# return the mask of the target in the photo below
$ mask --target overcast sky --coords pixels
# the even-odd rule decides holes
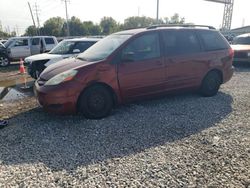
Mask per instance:
[[[95,23],[99,23],[102,17],[107,16],[111,16],[118,22],[123,23],[124,19],[131,16],[146,16],[154,18],[156,17],[156,4],[157,0],[70,0],[68,7],[68,12],[70,17],[73,16],[79,17],[83,21],[92,21]],[[185,17],[186,22],[191,22],[197,24],[202,24],[211,25],[217,28],[221,27],[224,8],[223,4],[214,3],[201,0],[160,0],[160,4],[159,17],[163,18],[172,16],[174,13],[178,13],[181,17]],[[19,34],[23,34],[24,30],[30,25],[32,25],[32,21],[28,7],[27,0],[0,0],[0,20],[4,30],[9,27],[12,30],[17,27]],[[40,10],[39,14],[41,25],[50,17],[59,16],[65,18],[65,7],[62,0],[29,0],[30,3],[33,9],[36,2]],[[250,13],[249,15],[250,0],[235,0],[233,19],[232,24],[232,28],[240,27],[243,25],[250,25]]]

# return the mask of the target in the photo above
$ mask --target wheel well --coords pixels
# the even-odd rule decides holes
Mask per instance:
[[[213,69],[209,71],[206,75],[211,72],[215,72],[219,74],[221,81],[221,85],[223,82],[223,74],[221,70],[217,69]]]
[[[78,110],[79,100],[80,96],[89,88],[94,86],[99,85],[104,87],[109,91],[112,96],[114,106],[115,105],[117,105],[118,101],[117,96],[112,87],[107,84],[99,82],[94,82],[96,83],[93,83],[89,85],[85,88],[84,88],[78,97],[77,104],[77,108]]]

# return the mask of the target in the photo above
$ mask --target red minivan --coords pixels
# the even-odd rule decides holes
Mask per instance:
[[[233,51],[224,37],[217,31],[211,27],[200,27],[183,25],[174,27],[172,26],[160,25],[147,28],[123,31],[111,35],[99,41],[83,53],[73,59],[66,59],[48,67],[44,70],[35,84],[35,88],[38,100],[45,110],[56,113],[65,114],[80,112],[86,117],[95,119],[102,118],[109,115],[114,105],[119,104],[126,103],[133,100],[160,95],[173,91],[190,89],[199,91],[204,96],[214,96],[218,92],[220,85],[226,82],[232,77],[233,73],[232,61],[233,57]]]

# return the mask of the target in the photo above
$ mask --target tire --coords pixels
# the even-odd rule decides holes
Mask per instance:
[[[113,103],[112,96],[109,90],[103,86],[99,85],[95,85],[88,88],[80,95],[78,102],[78,111],[82,114],[87,118],[92,119],[100,119],[108,116],[110,113],[113,107]]]
[[[213,96],[217,94],[219,89],[222,82],[222,81],[221,77],[219,73],[215,71],[212,71],[208,73],[203,80],[200,88],[200,94],[205,97],[209,97]]]
[[[9,66],[10,62],[9,58],[6,56],[1,56],[0,59],[0,65],[1,67],[5,67]]]

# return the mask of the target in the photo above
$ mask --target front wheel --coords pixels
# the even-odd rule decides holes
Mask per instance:
[[[10,63],[10,61],[8,57],[6,56],[1,56],[0,59],[0,66],[3,67],[7,67]]]
[[[109,115],[112,109],[113,105],[112,95],[111,94],[109,90],[103,86],[99,85],[98,85],[87,88],[80,96],[78,102],[78,111],[83,114],[86,118],[93,119],[100,119],[105,117]]]
[[[213,96],[217,94],[219,89],[222,82],[221,77],[219,73],[215,71],[212,71],[208,73],[203,80],[200,88],[200,92],[202,96],[209,97]]]

